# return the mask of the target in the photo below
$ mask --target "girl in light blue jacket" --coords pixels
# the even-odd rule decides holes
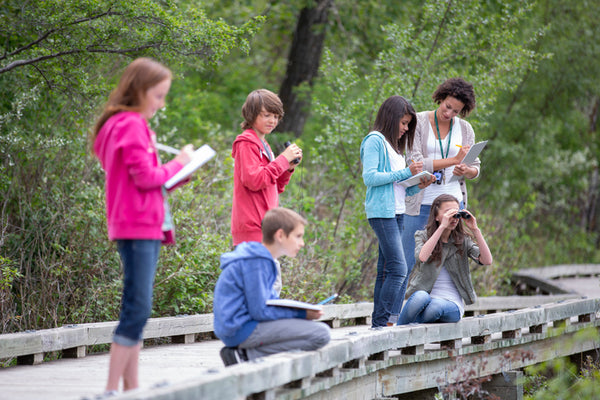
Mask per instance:
[[[374,310],[372,316],[372,328],[386,326],[392,315],[391,323],[395,323],[402,304],[400,291],[407,274],[407,268],[401,243],[401,235],[403,224],[403,215],[405,211],[405,196],[412,196],[433,181],[423,178],[420,184],[406,188],[399,183],[422,171],[422,162],[412,163],[407,167],[402,153],[412,148],[416,124],[416,113],[407,100],[400,96],[390,96],[380,107],[372,130],[361,142],[360,155],[363,166],[363,181],[367,187],[365,209],[369,223],[379,240],[379,254],[377,266],[377,274],[374,291]]]

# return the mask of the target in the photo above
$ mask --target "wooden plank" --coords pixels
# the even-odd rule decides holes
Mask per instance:
[[[591,276],[600,275],[600,264],[574,264],[570,265],[558,265],[535,268],[522,269],[518,272],[521,274],[526,274],[532,276],[538,276],[547,279],[554,279],[562,277],[579,276]]]
[[[544,332],[509,340],[493,340],[488,345],[476,346],[466,345],[451,352],[439,350],[430,350],[414,355],[399,354],[395,350],[401,344],[424,348],[418,344],[429,345],[428,339],[452,338],[458,340],[464,332],[486,333],[493,337],[501,336],[504,324],[514,324],[511,319],[533,322],[544,320],[549,316],[563,316],[568,312],[573,312],[573,321],[581,311],[590,313],[598,307],[598,299],[585,299],[549,305],[550,312],[546,313],[545,307],[479,317],[466,318],[455,324],[425,324],[384,328],[379,330],[372,330],[367,327],[348,327],[332,332],[332,341],[322,349],[312,352],[292,352],[279,354],[254,362],[223,368],[218,358],[218,349],[223,345],[219,342],[212,343],[212,353],[218,364],[207,368],[201,364],[179,365],[175,353],[178,346],[165,346],[162,357],[152,363],[158,383],[165,379],[161,370],[167,362],[176,363],[175,369],[194,370],[192,377],[185,381],[171,381],[153,388],[147,383],[139,392],[122,394],[118,398],[155,399],[244,399],[254,393],[268,393],[275,398],[301,398],[307,396],[317,399],[336,393],[352,393],[366,395],[358,398],[388,397],[394,394],[384,392],[384,387],[393,386],[405,376],[417,377],[421,375],[432,385],[436,385],[435,376],[444,376],[454,370],[456,358],[448,357],[449,353],[468,360],[488,359],[490,354],[497,354],[499,358],[492,362],[497,369],[507,350],[525,350],[534,349],[541,354],[547,349],[550,358],[558,354],[550,346],[558,342],[563,352],[564,343],[569,340],[570,351],[585,351],[586,347],[577,348],[569,339],[580,329],[587,326],[600,326],[599,320],[573,324],[555,337],[554,333]],[[22,398],[11,394],[15,383],[9,372],[5,387],[0,383],[1,390],[15,398]],[[356,368],[340,370],[340,366],[351,360],[359,360]],[[294,388],[283,389],[288,383],[301,381],[304,388]],[[146,352],[161,351],[161,346],[153,349],[144,349],[141,354],[142,363]],[[406,387],[402,390],[413,391],[414,387]],[[203,346],[202,342],[188,346]],[[55,364],[71,361],[62,359]],[[106,373],[106,360],[102,372]],[[141,370],[143,376],[150,374]],[[520,368],[513,363],[512,368]],[[448,382],[454,379],[449,375]],[[384,359],[380,361],[382,351]],[[43,369],[44,365],[35,368]]]
[[[576,294],[563,294],[561,295],[547,295],[525,296],[499,296],[479,297],[474,304],[465,306],[465,312],[470,311],[479,311],[490,310],[498,312],[499,311],[513,310],[527,308],[569,299],[580,298],[580,296]]]

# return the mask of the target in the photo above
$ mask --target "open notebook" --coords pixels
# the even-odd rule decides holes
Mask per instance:
[[[189,176],[217,154],[209,145],[205,144],[195,151],[192,155],[191,161],[187,164],[164,184],[165,188],[170,189],[177,184]]]
[[[292,308],[297,308],[311,310],[321,310],[323,306],[304,302],[292,300],[282,299],[271,299],[266,301],[266,304],[272,306],[276,306]]]

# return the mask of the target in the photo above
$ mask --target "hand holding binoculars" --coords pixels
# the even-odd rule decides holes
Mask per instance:
[[[471,217],[471,215],[465,211],[461,210],[462,211],[458,211],[453,217],[458,219],[461,218],[466,219],[470,219]]]

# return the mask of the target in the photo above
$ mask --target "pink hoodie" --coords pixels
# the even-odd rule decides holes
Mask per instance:
[[[234,189],[232,209],[231,224],[233,242],[234,246],[245,241],[262,241],[261,222],[267,210],[277,207],[279,202],[279,193],[283,192],[285,187],[289,181],[292,173],[288,171],[290,164],[285,157],[281,155],[270,162],[268,151],[272,157],[271,147],[265,148],[253,129],[247,129],[234,140],[232,151],[232,156],[235,160],[234,167]]]
[[[161,166],[156,153],[155,134],[150,128],[142,115],[135,112],[119,112],[108,119],[99,132],[94,143],[94,151],[100,161],[106,176],[105,190],[106,194],[106,207],[109,239],[163,239],[162,225],[164,218],[164,207],[161,186],[171,177],[183,167],[179,162],[173,160]]]

